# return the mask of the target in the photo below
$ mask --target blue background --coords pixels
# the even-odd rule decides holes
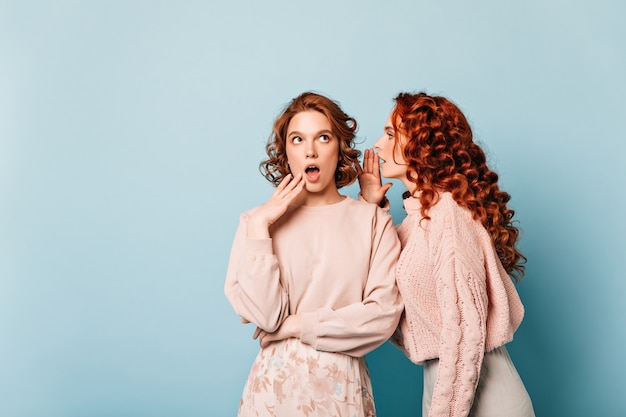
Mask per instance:
[[[511,200],[524,233],[520,247],[528,257],[527,274],[518,287],[528,312],[509,349],[533,399],[538,416],[624,416],[626,281],[622,263],[626,254],[625,200],[626,39],[624,2],[617,1],[329,1],[60,1],[0,1],[0,417],[146,416],[235,416],[243,385],[257,348],[250,326],[241,325],[222,293],[227,259],[240,212],[263,202],[273,190],[257,170],[274,117],[291,98],[308,89],[332,96],[359,122],[359,149],[370,147],[382,132],[382,127],[397,92],[421,90],[450,97],[464,110]],[[421,368],[408,362],[397,349],[387,343],[369,356],[379,417],[420,416]],[[396,222],[402,221],[403,209],[396,203],[392,212]],[[393,186],[390,197],[398,201],[402,186]],[[354,185],[343,192],[357,195]]]

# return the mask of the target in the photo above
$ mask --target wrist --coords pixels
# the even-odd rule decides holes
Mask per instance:
[[[250,220],[247,225],[246,232],[246,237],[251,238],[261,239],[270,237],[269,230],[269,223],[263,221],[257,220]]]
[[[301,338],[302,326],[302,322],[300,314],[290,315],[291,324],[290,322],[291,328],[291,333],[290,331],[292,337],[300,339]]]
[[[363,192],[359,192],[360,199],[368,203],[375,204],[380,204],[380,202],[376,201],[376,199],[369,195],[364,194]]]

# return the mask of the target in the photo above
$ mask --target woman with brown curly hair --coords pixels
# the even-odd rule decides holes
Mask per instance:
[[[494,416],[521,417],[534,416],[532,402],[507,352],[505,344],[510,342],[524,315],[524,309],[514,285],[523,275],[525,258],[515,246],[520,233],[513,223],[514,210],[507,206],[510,196],[499,188],[497,174],[487,166],[484,151],[473,141],[471,129],[464,115],[456,105],[444,97],[422,94],[401,93],[395,99],[395,106],[386,123],[383,136],[374,144],[374,149],[365,150],[362,172],[359,178],[362,198],[370,202],[388,206],[385,195],[391,184],[382,185],[381,176],[398,179],[406,186],[404,205],[407,216],[397,228],[402,247],[397,269],[397,283],[405,305],[405,311],[392,341],[399,346],[412,362],[424,365],[423,416]]]
[[[355,181],[358,173],[360,152],[353,147],[357,122],[343,112],[337,103],[322,95],[307,92],[293,99],[275,122],[273,132],[266,147],[268,159],[262,162],[260,168],[265,177],[277,187],[267,202],[242,214],[232,247],[225,286],[226,296],[242,320],[257,325],[254,339],[259,338],[261,347],[247,379],[239,409],[239,416],[375,416],[375,410],[369,373],[364,355],[384,343],[397,327],[403,307],[395,281],[395,267],[400,251],[400,244],[390,215],[378,207],[340,194],[338,189]]]

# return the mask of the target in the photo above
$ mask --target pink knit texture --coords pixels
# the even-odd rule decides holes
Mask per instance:
[[[429,210],[430,221],[421,217],[419,199],[411,197],[403,201],[408,215],[397,229],[402,245],[402,250],[397,269],[397,282],[406,308],[398,330],[392,339],[414,363],[421,363],[429,359],[439,358],[439,368],[429,416],[467,416],[471,408],[479,377],[484,353],[510,342],[524,315],[524,309],[514,285],[498,258],[488,233],[481,223],[473,219],[470,212],[457,204],[449,193],[443,193],[438,203]]]

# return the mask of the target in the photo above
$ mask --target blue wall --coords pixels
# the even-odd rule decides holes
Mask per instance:
[[[265,201],[272,189],[256,170],[274,117],[289,99],[307,89],[329,94],[360,122],[360,149],[373,145],[398,91],[423,89],[453,98],[467,114],[512,200],[524,232],[522,248],[529,258],[526,277],[518,287],[528,313],[509,350],[534,400],[538,416],[617,416],[626,413],[623,396],[626,280],[621,263],[626,253],[624,140],[626,55],[623,2],[606,0],[501,2],[407,1],[228,2],[178,1],[0,1],[0,393],[1,417],[142,416],[233,416],[257,346],[250,326],[241,325],[222,294],[226,263],[239,212]],[[384,417],[420,416],[421,372],[388,343],[369,356],[379,414]],[[403,209],[396,204],[392,215],[400,223]],[[402,190],[399,183],[391,191],[396,198]],[[355,196],[355,186],[344,191]]]

